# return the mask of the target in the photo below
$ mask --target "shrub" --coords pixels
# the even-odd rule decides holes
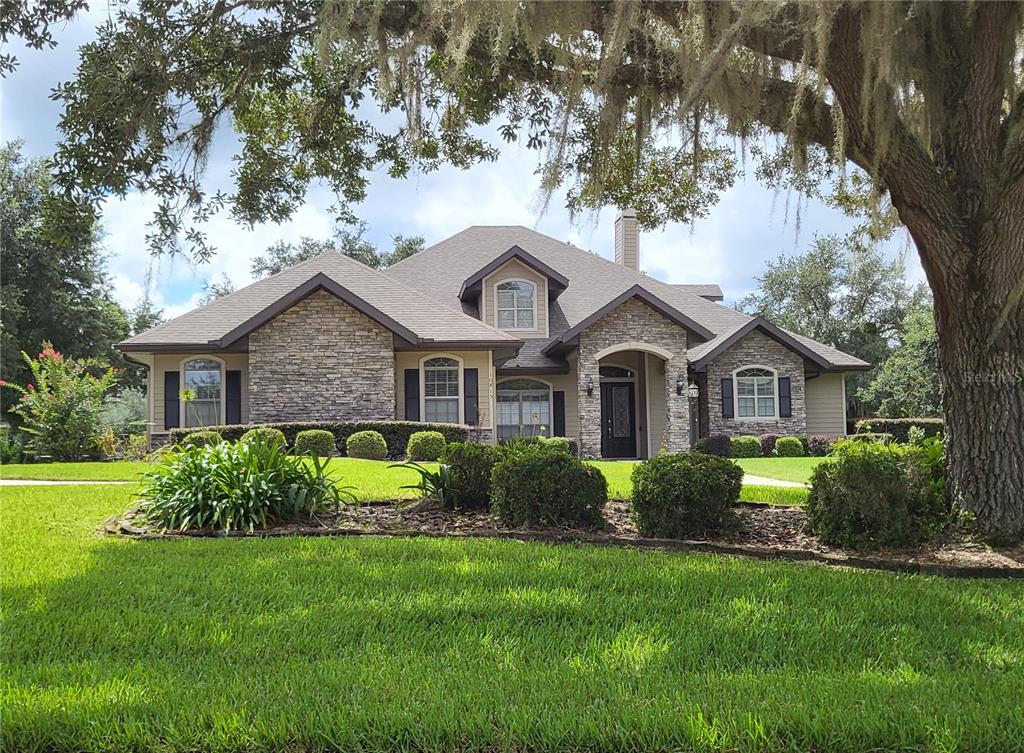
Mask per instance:
[[[949,506],[945,499],[943,485],[936,482],[936,474],[941,475],[941,457],[937,472],[933,450],[930,455],[921,448],[910,448],[892,443],[865,442],[850,439],[836,443],[833,460],[822,463],[815,468],[807,508],[807,529],[827,543],[855,547],[878,545],[900,546],[922,541],[942,527],[949,518]]]
[[[376,460],[385,460],[388,454],[388,448],[383,436],[379,432],[371,430],[367,430],[354,433],[348,437],[346,444],[346,452],[349,457]]]
[[[210,430],[192,432],[183,439],[181,444],[186,447],[199,447],[219,444],[224,440],[218,432]]]
[[[749,435],[731,437],[731,457],[744,458],[761,457],[761,444],[757,436]]]
[[[808,455],[816,457],[823,457],[829,454],[832,446],[837,438],[824,435],[812,435],[808,440]]]
[[[725,458],[699,453],[670,453],[658,455],[635,466],[632,473],[633,495],[631,505],[633,517],[641,535],[664,538],[682,538],[700,536],[720,529],[726,521],[730,509],[738,500],[742,483],[743,472],[739,465]]]
[[[723,457],[730,457],[732,453],[732,447],[731,438],[725,434],[712,434],[703,439],[703,453]]]
[[[445,450],[445,437],[438,431],[422,431],[413,433],[409,438],[406,449],[406,454],[409,460],[416,461],[437,461]]]
[[[99,418],[101,428],[110,427],[117,436],[145,433],[147,422],[147,398],[145,390],[141,388],[128,387],[115,394],[107,395],[103,400]]]
[[[776,446],[776,455],[779,457],[804,457],[806,454],[804,444],[800,437],[794,436],[785,436],[778,439]]]
[[[768,433],[760,435],[759,439],[761,446],[761,452],[764,457],[773,457],[776,444],[781,435],[773,433]]]
[[[331,432],[325,430],[311,429],[298,432],[295,437],[294,448],[295,454],[302,455],[309,455],[323,457],[332,457],[336,451],[334,436]]]
[[[568,438],[555,436],[547,438],[543,444],[544,448],[550,450],[562,452],[571,455],[576,455],[574,444]]]
[[[422,497],[434,496],[441,509],[454,509],[457,495],[453,485],[449,466],[443,463],[439,463],[436,470],[425,467],[416,462],[408,461],[404,463],[390,465],[389,468],[401,467],[415,471],[420,477],[420,483],[412,485],[403,485],[401,489],[415,489],[420,491]]]
[[[0,464],[7,464],[20,463],[22,460],[23,444],[20,436],[5,426],[0,431]]]
[[[910,440],[909,434],[911,427],[916,427],[923,432],[925,437],[937,436],[942,434],[944,425],[942,418],[928,417],[919,417],[917,418],[874,418],[862,419],[856,422],[855,426],[857,434],[870,433],[882,433],[891,434],[895,441],[907,444]]]
[[[893,442],[894,438],[892,434],[886,433],[873,433],[865,432],[852,435],[849,435],[846,441],[854,441],[886,444]]]
[[[469,428],[463,425],[406,421],[383,420],[385,421],[332,421],[273,423],[265,425],[282,431],[288,444],[293,446],[299,431],[313,429],[319,429],[329,431],[334,435],[336,448],[342,450],[346,447],[348,437],[359,431],[371,430],[379,432],[384,438],[392,457],[397,458],[406,450],[409,438],[413,433],[421,431],[437,431],[444,435],[446,442],[464,442],[468,440]],[[253,425],[226,425],[205,427],[217,430],[228,441],[238,440]],[[180,442],[182,437],[196,429],[176,428],[171,431],[172,442]]]
[[[535,449],[530,451],[512,454],[496,464],[492,474],[491,501],[492,509],[503,523],[510,526],[535,525],[581,527],[598,527],[604,524],[604,507],[607,501],[607,481],[598,469],[563,452]]]
[[[453,506],[463,509],[486,509],[490,503],[491,476],[494,466],[503,458],[504,450],[496,446],[461,442],[454,442],[447,445],[442,456],[442,462],[448,466],[452,488],[454,492]]]
[[[139,512],[142,519],[163,529],[188,529],[253,530],[273,523],[298,519],[301,515],[339,505],[344,497],[350,497],[348,490],[339,488],[326,472],[327,464],[316,457],[311,465],[298,457],[288,455],[283,444],[261,441],[239,442],[214,445],[178,447],[169,452],[156,470],[143,474]]]
[[[255,442],[279,445],[283,448],[287,446],[285,435],[278,429],[267,426],[258,426],[250,429],[241,435],[240,441],[245,442]]]
[[[66,358],[46,341],[37,359],[33,359],[23,352],[22,356],[32,373],[33,382],[23,386],[0,380],[0,387],[6,387],[20,394],[19,401],[9,409],[21,418],[21,431],[26,434],[29,448],[38,454],[46,454],[59,461],[72,461],[95,457],[100,431],[99,417],[105,394],[114,386],[115,370],[108,368],[97,377],[93,374],[100,366],[94,359]]]

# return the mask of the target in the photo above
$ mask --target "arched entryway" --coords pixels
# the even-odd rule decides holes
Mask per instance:
[[[598,366],[600,415],[600,450],[603,458],[647,458],[656,454],[664,442],[667,410],[666,399],[665,366],[673,354],[659,346],[641,342],[624,342],[604,349],[595,354]]]

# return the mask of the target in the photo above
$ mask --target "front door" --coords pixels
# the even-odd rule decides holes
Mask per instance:
[[[603,458],[628,458],[637,457],[634,409],[635,401],[634,384],[630,382],[601,383],[602,454]]]

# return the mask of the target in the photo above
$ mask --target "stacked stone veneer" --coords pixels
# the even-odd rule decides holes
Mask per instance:
[[[652,447],[664,447],[670,451],[688,450],[690,443],[690,425],[688,399],[685,393],[681,396],[676,394],[676,377],[681,373],[685,381],[687,370],[687,337],[684,329],[637,299],[630,299],[583,332],[579,338],[577,372],[579,411],[579,446],[583,454],[596,457],[601,455],[601,417],[599,364],[594,355],[606,348],[629,342],[641,342],[659,346],[674,354],[667,362],[664,384],[667,414],[664,435],[652,438]],[[593,395],[587,396],[586,386],[589,379],[594,387]]]
[[[327,292],[318,291],[273,319],[249,335],[249,418],[254,423],[289,421],[395,419],[395,370],[392,332]]]
[[[806,434],[806,411],[804,365],[802,357],[758,330],[754,330],[710,363],[707,368],[708,429],[711,434],[726,434],[732,436],[748,434],[776,433],[802,436]],[[758,366],[776,369],[778,377],[790,377],[792,417],[774,419],[722,418],[721,379],[732,378],[736,368]],[[738,413],[738,404],[734,401],[734,415]]]

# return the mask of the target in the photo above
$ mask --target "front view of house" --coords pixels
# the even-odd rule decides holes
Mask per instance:
[[[323,420],[392,419],[469,424],[479,442],[540,433],[574,438],[585,456],[645,459],[661,450],[686,450],[696,438],[712,434],[845,434],[844,372],[869,368],[868,363],[722,305],[719,286],[667,284],[639,272],[639,241],[635,216],[627,210],[616,220],[614,262],[520,226],[473,226],[381,272],[333,251],[292,267],[120,343],[120,350],[149,367],[150,434],[154,443],[164,442],[170,429],[181,426]]]

